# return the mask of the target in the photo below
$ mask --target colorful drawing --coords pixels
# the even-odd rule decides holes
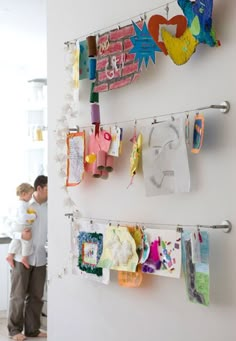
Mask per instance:
[[[100,257],[102,253],[103,245],[103,234],[93,233],[84,232],[80,231],[78,237],[78,242],[79,252],[78,265],[81,270],[90,273],[95,274],[98,276],[102,276],[102,268],[97,267],[97,264]]]
[[[129,232],[128,228],[123,226],[108,226],[105,233],[105,238],[104,243],[103,252],[98,264],[99,267],[112,269],[115,270],[135,272],[138,262],[138,256],[136,250],[136,245],[134,240]]]
[[[130,39],[133,45],[133,47],[129,52],[130,54],[135,53],[135,60],[139,62],[138,67],[140,71],[140,69],[143,61],[144,59],[145,65],[147,67],[150,57],[153,62],[155,65],[155,51],[160,52],[161,50],[157,44],[155,42],[149,32],[145,21],[142,28],[139,28],[133,21],[133,24],[135,32],[135,36],[131,37]]]
[[[145,229],[145,235],[146,233],[150,244],[150,252],[148,258],[142,266],[142,271],[149,274],[178,278],[180,277],[181,269],[181,235],[178,231],[164,230]]]
[[[107,225],[99,223],[94,223],[87,220],[79,220],[78,222],[74,221],[72,224],[72,252],[73,254],[72,271],[73,274],[78,275],[84,278],[105,284],[109,284],[110,275],[110,271],[107,269],[103,269],[97,266],[98,261],[102,253],[103,246],[104,233]]]
[[[143,279],[143,275],[141,265],[138,265],[137,268],[136,272],[120,271],[118,271],[118,282],[120,286],[128,288],[135,288],[140,287],[141,284]]]
[[[67,162],[67,171],[66,186],[73,186],[77,185],[82,181],[84,173],[84,169],[85,147],[85,133],[83,132],[78,132],[74,133],[69,133],[67,136],[67,153],[68,157]]]
[[[131,54],[129,52],[133,46],[130,38],[135,35],[135,31],[133,25],[128,25],[121,28],[106,32],[98,38],[98,48],[96,72],[97,76],[96,77],[94,92],[101,92],[116,89],[130,84],[138,78],[140,74],[138,63],[135,59],[135,53]],[[138,27],[142,27],[143,23],[142,21],[137,23]]]
[[[173,36],[167,31],[163,28],[161,32],[164,43],[170,57],[176,65],[182,65],[186,63],[191,57],[195,51],[198,44],[198,42],[193,36],[189,28],[183,33],[182,37],[177,38]]]
[[[201,233],[202,242],[200,243],[201,263],[193,263],[192,257],[191,238],[191,232],[185,231],[182,235],[182,261],[185,278],[185,280],[188,297],[191,302],[198,303],[204,305],[209,305],[209,242],[208,233],[205,231]]]
[[[196,114],[194,124],[193,140],[193,144],[192,153],[196,154],[199,153],[203,143],[204,133],[204,116],[201,114]]]
[[[164,17],[160,15],[153,15],[149,20],[148,25],[148,29],[153,38],[156,43],[165,54],[165,55],[169,54],[162,39],[161,33],[161,29],[163,28],[171,34],[177,38],[183,35],[187,27],[187,21],[184,15],[178,15],[173,17],[169,20]]]
[[[221,45],[220,43],[215,37],[215,32],[212,26],[212,20],[213,0],[198,0],[194,1],[186,0],[178,0],[178,4],[181,8],[188,21],[188,26],[193,36],[201,43],[205,43],[212,47]]]
[[[88,48],[87,41],[85,40],[80,42],[79,43],[80,52],[79,61],[79,80],[88,79],[89,75],[89,65]]]

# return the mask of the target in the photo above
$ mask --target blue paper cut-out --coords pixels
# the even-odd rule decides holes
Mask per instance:
[[[145,21],[143,27],[140,29],[133,21],[133,26],[135,30],[136,35],[130,38],[131,41],[133,45],[133,48],[128,52],[131,53],[136,53],[135,60],[139,62],[139,70],[141,66],[144,59],[146,67],[147,67],[148,63],[150,57],[155,65],[155,52],[161,52],[161,50],[157,45],[150,34],[147,27]]]
[[[188,21],[188,27],[190,27],[191,32],[194,37],[201,43],[205,43],[212,47],[219,45],[219,41],[217,41],[215,37],[215,33],[212,27],[212,20],[213,0],[197,0],[193,2],[189,0],[178,0],[178,4],[181,8]]]

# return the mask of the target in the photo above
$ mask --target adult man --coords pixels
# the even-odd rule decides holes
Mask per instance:
[[[46,337],[47,335],[39,330],[40,326],[40,317],[43,304],[42,300],[46,275],[46,255],[45,246],[47,239],[47,176],[41,175],[36,178],[34,185],[34,191],[30,206],[36,213],[36,219],[32,226],[32,231],[26,228],[21,235],[22,240],[30,240],[32,237],[33,253],[28,257],[30,267],[28,270],[21,262],[21,255],[15,255],[14,260],[14,267],[12,268],[11,279],[11,290],[9,310],[8,325],[9,334],[12,339],[20,341],[25,340],[27,336],[32,337]],[[22,334],[23,328],[25,336]]]

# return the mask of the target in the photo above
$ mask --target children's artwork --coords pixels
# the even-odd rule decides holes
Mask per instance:
[[[107,225],[99,223],[95,223],[85,220],[80,220],[78,224],[74,224],[72,236],[73,267],[72,270],[73,273],[92,280],[106,284],[110,283],[109,282],[110,274],[108,269],[103,269],[97,266],[98,261],[102,253],[103,248],[103,244],[104,232]]]
[[[133,47],[129,52],[130,54],[135,53],[135,60],[138,61],[138,70],[139,68],[139,71],[143,61],[144,59],[145,65],[147,67],[150,57],[153,62],[155,65],[155,51],[160,52],[161,50],[152,37],[149,32],[145,21],[142,28],[141,28],[133,22],[134,29],[136,34],[132,37],[130,39],[133,45]]]
[[[85,159],[86,159],[86,164],[85,166],[86,172],[91,172],[94,177],[98,178],[102,176],[102,171],[106,170],[107,172],[111,172],[113,169],[113,157],[107,154],[110,148],[112,138],[110,133],[105,130],[101,130],[97,135],[94,131],[89,137],[88,150],[88,154]]]
[[[139,162],[141,156],[142,140],[142,135],[140,132],[137,138],[136,132],[136,128],[134,134],[130,141],[134,144],[133,145],[130,157],[130,171],[131,179],[130,186],[133,182],[133,179],[138,170]]]
[[[167,56],[168,52],[162,39],[161,31],[163,27],[164,29],[177,38],[183,35],[187,27],[187,21],[185,16],[181,15],[177,15],[173,17],[169,20],[164,17],[160,15],[154,15],[150,17],[148,24],[148,29],[153,38],[162,51],[166,54]]]
[[[73,64],[73,87],[76,89],[80,88],[79,87],[79,57],[80,53],[79,48],[79,44],[76,43],[76,45],[73,51],[73,55],[74,59]]]
[[[201,237],[202,241],[200,245],[201,263],[193,263],[192,257],[191,238],[191,232],[185,231],[182,235],[182,259],[183,267],[185,278],[187,293],[190,301],[204,305],[209,305],[209,242],[208,233],[205,231],[201,233]]]
[[[189,28],[188,27],[181,37],[177,38],[171,35],[167,30],[163,29],[161,30],[163,40],[166,48],[170,57],[176,65],[182,65],[186,63],[191,57],[195,51],[198,44],[198,42],[193,36]]]
[[[133,25],[128,25],[121,28],[106,32],[98,38],[98,45],[97,62],[96,71],[97,75],[95,83],[94,92],[102,92],[111,90],[126,86],[126,85],[130,84],[138,78],[140,73],[138,63],[135,59],[135,53],[131,54],[129,52],[133,46],[130,38],[135,35],[135,31]],[[142,27],[143,23],[142,21],[137,23],[138,27]]]
[[[151,274],[175,278],[179,278],[181,273],[181,233],[176,231],[170,230],[155,230],[150,228],[145,230],[145,234],[147,235],[150,245],[150,251],[147,260],[143,263],[142,267],[142,271],[146,273]]]
[[[178,0],[178,4],[181,8],[188,21],[188,26],[193,36],[201,43],[205,43],[212,47],[215,46],[219,46],[220,42],[215,38],[215,34],[214,30],[212,26],[212,20],[213,0],[198,0],[194,1],[186,0]]]
[[[121,128],[120,128],[116,126],[112,126],[111,128],[110,126],[111,142],[111,143],[107,154],[113,156],[118,157],[120,154],[120,150],[121,132]]]
[[[104,243],[103,252],[98,264],[99,267],[112,269],[115,270],[135,272],[138,262],[138,256],[136,250],[136,245],[134,240],[129,232],[128,228],[123,226],[108,226],[105,233],[105,238]]]
[[[172,120],[168,120],[151,126],[147,126],[142,129],[143,136],[142,155],[144,179],[146,192],[147,196],[151,196],[181,192],[190,192],[190,177],[187,152],[185,140],[185,131],[184,129],[185,121],[183,117]]]
[[[79,42],[80,49],[79,64],[79,80],[88,79],[89,73],[89,63],[88,52],[88,48],[87,41],[85,40]]]
[[[67,136],[67,153],[68,157],[67,162],[67,169],[66,186],[73,186],[77,185],[82,181],[84,172],[85,140],[85,133],[83,132],[77,132],[75,133],[69,133]]]
[[[196,114],[194,124],[193,138],[193,142],[192,153],[196,154],[199,153],[203,143],[204,133],[204,116],[200,114]]]
[[[138,265],[137,268],[136,272],[120,271],[118,271],[118,282],[120,286],[130,288],[135,288],[140,287],[141,283],[142,283],[143,275],[141,265]]]
[[[129,233],[130,233],[135,242],[136,246],[136,250],[140,263],[140,261],[142,257],[144,247],[143,246],[143,236],[144,234],[142,228],[138,226],[128,226]]]

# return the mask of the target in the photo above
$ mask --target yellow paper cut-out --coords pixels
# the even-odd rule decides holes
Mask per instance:
[[[173,36],[167,31],[163,28],[161,31],[162,37],[163,40],[169,55],[175,64],[180,65],[185,64],[191,57],[195,51],[198,44],[198,42],[194,37],[191,32],[189,28],[187,28],[183,35],[181,37],[177,38]]]
[[[136,173],[138,168],[140,156],[141,154],[142,138],[142,134],[140,133],[136,141],[134,141],[132,150],[130,158],[130,170],[131,176],[134,176]]]

